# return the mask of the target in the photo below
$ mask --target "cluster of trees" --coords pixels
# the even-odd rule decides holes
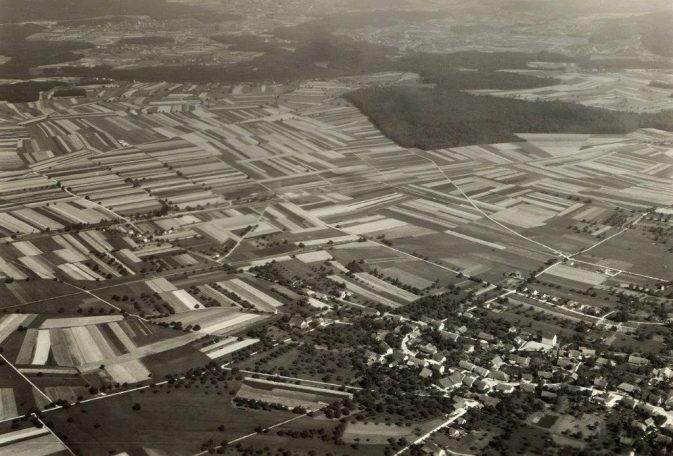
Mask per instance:
[[[422,316],[442,320],[449,317],[457,318],[457,314],[461,309],[461,304],[464,300],[464,296],[460,297],[461,291],[459,286],[451,286],[453,291],[441,294],[425,296],[395,311],[416,320],[420,320]]]
[[[218,284],[214,283],[210,285],[210,286],[227,297],[243,307],[247,309],[253,310],[257,310],[253,304],[246,300],[242,298],[237,294],[232,291],[226,289]]]
[[[0,85],[0,100],[7,101],[13,103],[21,103],[35,101],[39,99],[40,92],[49,90],[55,87],[63,85],[63,83],[58,81],[28,81],[16,83]]]
[[[139,37],[134,37],[122,38],[118,40],[118,44],[125,45],[158,45],[174,43],[174,39],[170,37],[156,36],[141,36]]]
[[[375,417],[384,413],[388,415],[409,421],[420,421],[452,412],[454,408],[453,400],[440,392],[429,388],[430,383],[434,380],[418,377],[419,369],[413,368],[406,369],[392,368],[382,365],[374,365],[364,371],[360,383],[363,388],[356,395],[356,400],[361,406],[364,411],[361,416]]]
[[[641,114],[611,111],[558,101],[533,102],[514,99],[472,95],[453,88],[440,85],[433,89],[401,86],[360,89],[345,96],[388,136],[404,147],[419,147],[426,150],[475,144],[522,141],[514,132],[549,133],[592,133],[621,134],[643,127],[671,129],[673,125],[673,110],[654,114]]]

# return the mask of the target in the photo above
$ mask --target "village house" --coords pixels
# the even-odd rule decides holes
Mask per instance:
[[[530,359],[529,357],[525,357],[514,354],[510,355],[509,356],[509,360],[514,363],[522,367],[528,367],[530,364]]]
[[[426,316],[421,316],[420,320],[425,323],[437,330],[440,331],[444,329],[444,322],[439,320],[434,319]]]
[[[413,366],[424,368],[428,365],[428,361],[425,359],[419,358],[414,356],[410,356],[407,362],[408,365]]]
[[[436,346],[430,343],[418,346],[418,349],[423,352],[429,355],[433,355],[437,353],[438,350]]]
[[[379,355],[370,350],[366,350],[364,355],[364,359],[366,364],[368,365],[372,365],[378,361],[379,359]]]
[[[473,370],[473,372],[474,372],[482,377],[487,377],[489,376],[491,372],[490,370],[480,366],[475,366]]]
[[[478,338],[485,341],[490,343],[494,341],[495,341],[495,336],[492,335],[488,333],[482,331],[477,334],[477,338]]]
[[[421,454],[425,455],[434,456],[446,456],[446,451],[433,442],[428,442],[423,445],[420,449]]]
[[[504,363],[504,360],[498,355],[496,355],[490,362],[491,366],[495,369],[499,369]]]
[[[471,372],[476,366],[476,365],[469,361],[465,360],[460,360],[459,363],[459,367],[460,367]]]
[[[468,387],[472,387],[475,382],[477,379],[477,377],[469,375],[466,375],[463,379],[463,384]]]
[[[460,372],[456,372],[447,377],[444,377],[439,380],[440,385],[445,388],[452,388],[460,386],[465,378],[465,374]]]
[[[419,376],[422,378],[431,378],[433,375],[433,371],[425,367],[420,371]]]
[[[493,379],[506,382],[510,380],[510,376],[506,373],[502,371],[498,370],[493,370],[495,371],[491,371],[490,376]]]
[[[630,355],[628,359],[628,363],[635,366],[645,366],[649,364],[649,360],[646,358],[641,357],[634,355]]]
[[[494,389],[505,394],[510,394],[514,392],[515,390],[515,386],[511,384],[506,384],[500,383],[495,385]]]
[[[489,384],[484,381],[480,379],[474,382],[473,386],[477,391],[481,392],[485,392],[490,390],[490,388]]]
[[[407,362],[409,358],[409,355],[398,349],[395,349],[392,354],[391,356],[394,362],[398,364],[403,364]]]
[[[542,399],[544,400],[551,401],[549,402],[554,401],[558,398],[558,394],[554,392],[548,391],[542,391],[541,396]]]
[[[452,341],[454,342],[458,340],[460,336],[458,333],[455,333],[447,331],[439,331],[439,334],[442,339]]]
[[[447,436],[454,439],[460,439],[464,434],[464,432],[457,428],[453,427],[449,427],[447,431],[446,432]]]
[[[383,341],[378,344],[378,351],[382,356],[386,356],[391,354],[393,353],[393,349],[391,348],[389,344],[384,341]]]
[[[553,378],[553,373],[549,371],[538,371],[537,374],[538,377],[545,380],[551,380],[552,376]]]
[[[433,355],[431,359],[435,362],[440,364],[446,362],[446,357],[444,354],[440,353],[437,353]]]
[[[289,326],[294,328],[305,329],[309,328],[309,326],[312,320],[310,319],[305,319],[299,316],[294,316],[289,320],[288,324]]]
[[[594,379],[593,384],[596,387],[600,389],[605,389],[608,385],[608,381],[603,377],[598,377]]]

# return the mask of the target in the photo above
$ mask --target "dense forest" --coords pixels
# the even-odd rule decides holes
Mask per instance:
[[[435,88],[403,87],[367,88],[347,95],[348,99],[364,113],[387,135],[403,146],[431,149],[477,144],[518,141],[517,132],[552,133],[625,133],[644,126],[673,130],[673,113],[669,112],[653,115],[642,115],[603,110],[565,102],[533,102],[467,94],[464,90],[487,89],[520,89],[552,85],[558,81],[502,71],[508,69],[525,68],[528,61],[538,60],[580,63],[580,61],[558,54],[543,53],[539,54],[462,52],[451,54],[413,54],[399,60],[398,68],[419,73],[428,82],[436,84]]]
[[[6,101],[14,103],[29,102],[39,100],[39,92],[49,90],[54,87],[66,85],[62,82],[56,81],[27,81],[17,83],[0,85],[0,100]]]
[[[53,96],[58,98],[61,97],[63,98],[68,97],[78,97],[86,95],[86,90],[82,88],[76,87],[70,87],[68,88],[60,88],[55,90]]]
[[[531,102],[513,99],[471,95],[460,91],[440,86],[434,89],[407,87],[367,88],[352,93],[345,96],[364,113],[388,136],[403,146],[430,149],[476,144],[518,141],[515,132],[548,133],[605,133],[616,134],[629,132],[641,127],[649,127],[673,130],[673,111],[650,115],[610,111],[562,102]]]
[[[39,32],[43,28],[34,24],[19,25],[9,24],[0,26],[0,55],[11,57],[9,61],[0,66],[0,78],[30,78],[30,69],[35,66],[52,64],[75,60],[79,58],[73,51],[93,47],[91,43],[70,41],[39,41],[25,40],[29,35]]]
[[[142,36],[138,37],[121,38],[117,42],[122,45],[160,45],[165,44],[174,43],[174,39],[170,37],[154,36]]]

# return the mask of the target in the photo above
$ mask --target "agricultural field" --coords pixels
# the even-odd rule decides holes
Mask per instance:
[[[298,407],[311,411],[320,410],[332,402],[345,399],[352,399],[352,393],[336,391],[310,386],[288,384],[261,379],[255,379],[246,377],[243,382],[236,396],[238,399],[253,400],[281,405],[290,409]]]
[[[669,73],[658,71],[627,70],[619,73],[604,73],[597,75],[585,73],[578,73],[533,68],[536,64],[532,64],[530,69],[516,71],[516,73],[540,77],[550,77],[559,80],[558,84],[540,88],[516,90],[478,90],[470,92],[476,94],[521,99],[531,101],[546,101],[557,100],[578,103],[588,106],[620,111],[647,112],[656,112],[673,108],[673,101],[670,96],[671,90],[667,86],[673,83],[673,76]]]
[[[41,426],[40,428],[32,427],[24,429],[0,433],[0,442],[2,442],[2,446],[0,446],[0,454],[7,455],[32,455],[49,456],[53,455],[58,456],[63,456],[71,453],[68,449],[48,428]]]
[[[294,417],[291,412],[276,411],[270,412],[251,410],[239,410],[232,404],[227,392],[218,387],[206,386],[197,391],[164,387],[154,390],[145,390],[107,400],[90,402],[77,411],[60,411],[50,414],[54,429],[65,436],[70,446],[74,448],[86,449],[86,455],[108,455],[110,450],[138,451],[141,447],[156,451],[166,451],[180,454],[197,452],[200,445],[212,439],[217,443],[250,434],[258,426],[269,426]],[[118,419],[124,416],[124,426],[118,426]],[[88,416],[95,417],[93,422],[89,421]],[[139,404],[140,408],[134,409],[134,404]],[[237,420],[230,419],[235,413]],[[171,429],[171,433],[166,433],[167,428]],[[71,423],[69,417],[75,418]]]

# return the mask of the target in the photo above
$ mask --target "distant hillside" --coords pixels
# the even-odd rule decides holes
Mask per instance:
[[[345,38],[328,36],[321,39],[312,40],[298,44],[295,52],[273,47],[263,55],[250,61],[228,66],[207,66],[203,65],[181,66],[165,66],[115,70],[108,67],[84,68],[64,68],[58,73],[49,73],[50,76],[83,76],[104,77],[121,80],[186,82],[202,83],[213,82],[231,83],[277,81],[294,81],[307,79],[358,74],[381,71],[394,70],[397,65],[386,56],[397,51],[393,48],[354,41]]]
[[[645,16],[641,22],[640,27],[641,38],[643,45],[651,52],[658,55],[666,57],[673,57],[673,12],[668,14],[653,14]]]
[[[280,38],[294,40],[304,40],[329,34],[339,29],[353,29],[371,26],[383,27],[395,25],[399,23],[419,23],[435,18],[451,15],[447,12],[439,11],[407,11],[382,10],[374,11],[332,14],[321,18],[289,27],[277,27],[273,33]]]
[[[3,23],[9,23],[27,21],[54,20],[59,21],[111,15],[146,15],[158,18],[163,18],[192,15],[207,15],[208,12],[198,7],[175,3],[164,0],[0,0],[0,18]]]

